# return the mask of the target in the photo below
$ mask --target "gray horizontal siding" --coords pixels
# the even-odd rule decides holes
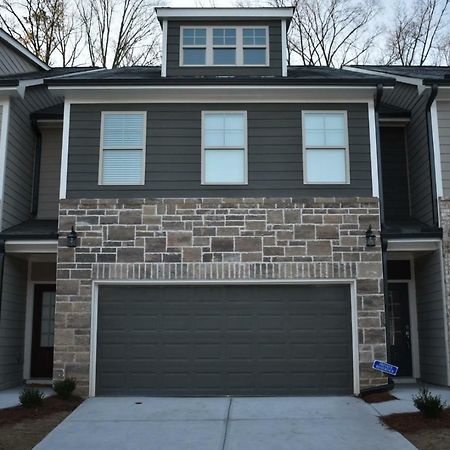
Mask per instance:
[[[444,302],[442,284],[441,259],[439,251],[417,259],[415,263],[416,287],[420,361],[421,379],[431,383],[447,385],[448,381],[447,345],[445,329]]]
[[[24,335],[27,279],[27,261],[7,256],[5,262],[1,304],[0,327],[0,390],[23,383],[23,375],[22,371],[23,365]]]
[[[439,137],[441,161],[443,192],[444,197],[450,197],[450,101],[437,101],[438,117]]]
[[[6,162],[3,217],[2,230],[25,221],[30,217],[34,158],[35,153],[36,137],[31,125],[30,113],[60,102],[59,98],[51,97],[44,85],[27,89],[25,99],[15,97],[11,99],[8,135],[7,157]]]
[[[116,197],[140,197],[144,196],[163,197],[192,196],[275,196],[279,195],[298,196],[340,196],[371,196],[371,173],[367,104],[347,104],[349,129],[351,185],[303,185],[301,118],[301,109],[343,109],[343,105],[311,104],[304,105],[296,104],[185,104],[117,105],[72,105],[70,124],[68,178],[67,194],[69,198]],[[101,110],[147,110],[147,133],[146,186],[98,186],[98,172]],[[201,186],[201,110],[246,110],[248,115],[248,140],[249,182],[247,186]]]
[[[40,176],[39,190],[38,209],[37,217],[40,219],[56,219],[58,216],[59,194],[61,154],[62,138],[62,129],[60,126],[53,128],[46,128],[41,130],[42,138],[42,150]]]
[[[0,74],[2,75],[18,73],[22,73],[34,71],[38,71],[37,70],[36,66],[30,62],[16,51],[6,44],[0,40]]]
[[[255,21],[251,22],[245,21],[225,21],[209,23],[194,21],[168,21],[167,46],[167,76],[177,76],[200,75],[204,76],[227,75],[256,75],[281,76],[282,72],[282,56],[281,25],[281,21]],[[269,26],[269,67],[180,67],[180,26],[219,26]]]

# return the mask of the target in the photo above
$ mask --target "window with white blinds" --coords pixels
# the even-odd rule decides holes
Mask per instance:
[[[100,158],[99,185],[143,185],[145,182],[145,160],[146,112],[103,112],[102,117],[102,126],[100,152]]]

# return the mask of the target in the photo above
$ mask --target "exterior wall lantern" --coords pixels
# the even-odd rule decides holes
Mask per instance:
[[[366,247],[375,247],[376,245],[376,235],[373,233],[371,224],[365,234],[366,238]]]
[[[72,226],[71,231],[67,236],[67,247],[72,248],[78,247],[77,246],[78,240],[78,236],[74,228],[74,226]]]

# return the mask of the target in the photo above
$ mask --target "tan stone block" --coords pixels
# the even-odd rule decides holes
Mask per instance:
[[[192,231],[169,231],[167,235],[168,237],[167,246],[170,247],[181,247],[185,246],[189,247],[192,246]]]
[[[331,242],[326,240],[322,240],[324,241],[307,241],[307,254],[311,256],[322,256],[331,255]]]
[[[201,253],[201,248],[197,247],[183,247],[182,254],[182,261],[185,262],[197,262],[201,261],[202,251]]]
[[[316,238],[319,239],[335,239],[339,238],[339,230],[338,226],[328,225],[319,225],[317,226],[316,227]]]
[[[296,225],[294,229],[294,235],[295,239],[315,239],[315,225]]]
[[[361,262],[357,264],[357,273],[359,278],[381,278],[382,276],[382,264],[380,263],[371,262],[365,263]]]

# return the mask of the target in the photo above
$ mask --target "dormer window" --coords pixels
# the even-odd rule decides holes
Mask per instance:
[[[269,66],[268,27],[259,27],[235,26],[233,27],[181,27],[180,66]]]

